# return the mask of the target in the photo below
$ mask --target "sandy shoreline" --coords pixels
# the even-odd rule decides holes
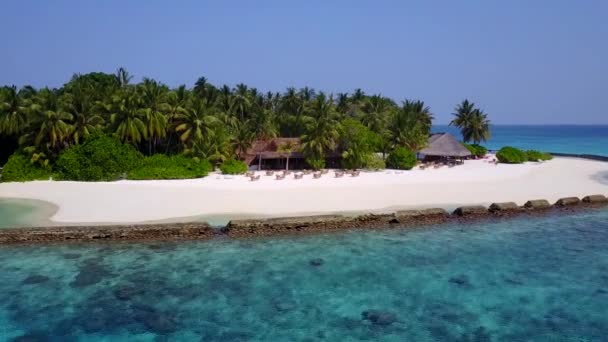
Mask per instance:
[[[318,180],[308,176],[301,180],[287,179],[278,182],[272,177],[262,176],[259,182],[251,182],[243,176],[227,177],[215,174],[202,179],[186,180],[98,182],[94,183],[41,181],[22,183],[0,183],[0,198],[32,199],[50,202],[60,208],[50,219],[58,223],[121,223],[177,220],[174,218],[195,219],[237,217],[268,217],[345,212],[370,212],[405,208],[440,207],[451,209],[457,205],[480,204],[487,205],[493,202],[512,201],[522,204],[529,199],[544,198],[552,202],[561,197],[587,195],[596,193],[608,195],[608,184],[605,180],[608,173],[608,163],[574,158],[556,158],[548,162],[519,165],[491,164],[481,160],[466,161],[464,165],[458,167],[397,172],[390,171],[363,173],[357,178],[346,177],[337,179],[331,173]]]

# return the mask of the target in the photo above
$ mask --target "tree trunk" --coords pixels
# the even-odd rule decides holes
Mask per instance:
[[[262,165],[261,152],[260,152],[258,156],[259,161],[259,165],[258,170],[263,170],[261,169]]]

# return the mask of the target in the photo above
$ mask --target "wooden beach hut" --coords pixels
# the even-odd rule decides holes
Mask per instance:
[[[419,158],[429,161],[459,161],[472,155],[470,151],[452,135],[448,133],[437,133],[430,136],[427,147],[419,151]]]
[[[244,157],[244,161],[250,168],[254,168],[260,170],[277,170],[286,169],[287,165],[287,158],[289,158],[288,165],[290,170],[295,170],[309,168],[305,161],[305,157],[301,150],[301,140],[298,138],[279,137],[265,140],[256,140],[247,151]],[[327,167],[335,167],[339,166],[340,156],[337,152],[328,152],[326,162]],[[290,146],[286,151],[285,146]]]

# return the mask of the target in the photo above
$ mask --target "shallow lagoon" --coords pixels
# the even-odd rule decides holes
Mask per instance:
[[[5,228],[20,227],[38,225],[49,225],[49,219],[56,210],[55,206],[49,203],[33,200],[0,198],[0,229]]]
[[[465,226],[442,226],[417,230],[357,231],[317,236],[240,241],[220,240],[208,242],[79,245],[18,246],[0,247],[0,340],[9,340],[23,335],[61,341],[79,340],[162,341],[401,341],[408,340],[492,341],[496,340],[547,341],[601,341],[608,335],[608,210],[565,216],[518,219],[495,223],[482,223]]]

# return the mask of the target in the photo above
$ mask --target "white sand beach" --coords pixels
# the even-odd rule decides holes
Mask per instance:
[[[530,199],[544,198],[553,201],[566,196],[581,196],[598,193],[608,195],[608,163],[574,158],[556,158],[547,162],[518,165],[492,164],[482,160],[465,161],[464,165],[449,168],[403,171],[362,172],[359,177],[334,178],[333,171],[316,180],[310,174],[299,180],[293,179],[293,175],[282,181],[262,174],[260,181],[252,182],[244,176],[227,176],[212,174],[206,178],[190,180],[97,182],[96,183],[44,181],[0,184],[0,197],[44,200],[57,205],[59,209],[51,219],[58,223],[93,222],[104,223],[121,223],[164,220],[174,218],[214,215],[226,217],[259,216],[284,216],[357,211],[378,212],[401,208],[440,207],[451,209],[458,205],[477,204],[487,205],[493,202],[514,201],[521,204]]]

